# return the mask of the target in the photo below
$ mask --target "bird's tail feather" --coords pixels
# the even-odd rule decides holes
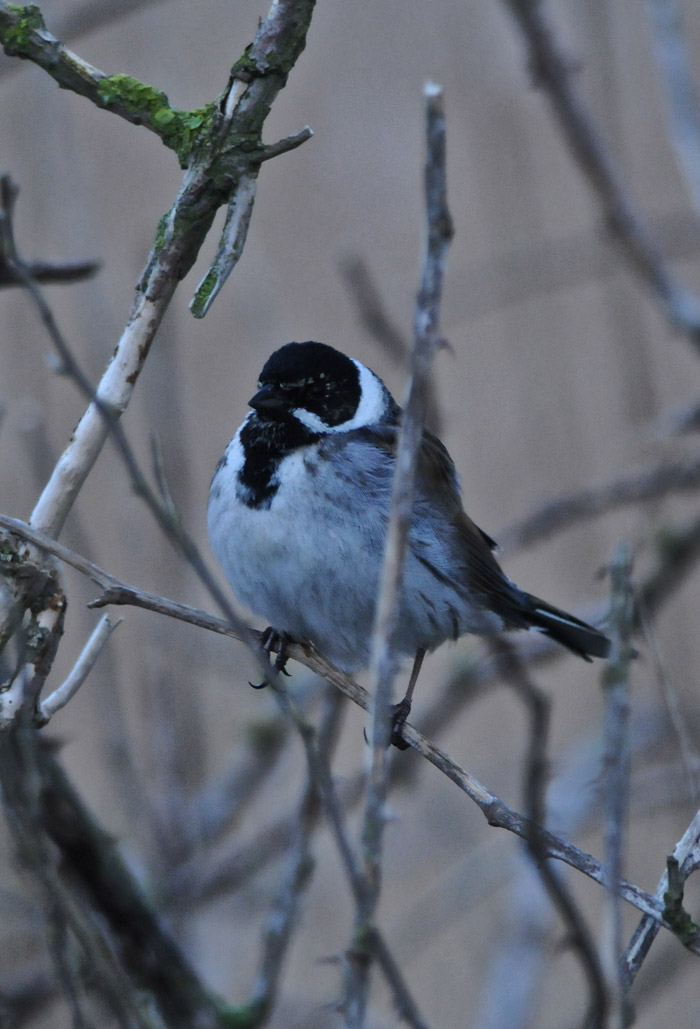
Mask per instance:
[[[531,628],[543,633],[582,658],[589,661],[593,658],[607,658],[610,650],[610,641],[604,633],[572,615],[549,604],[537,597],[526,594],[527,617]]]

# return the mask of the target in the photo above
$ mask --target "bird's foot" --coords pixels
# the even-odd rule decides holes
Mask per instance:
[[[391,738],[390,740],[391,744],[401,750],[405,750],[409,748],[410,744],[403,738],[403,726],[406,721],[411,710],[411,703],[406,696],[401,701],[393,705],[392,709]]]
[[[289,634],[277,630],[269,626],[263,631],[261,643],[262,649],[269,657],[275,651],[277,652],[273,666],[276,672],[289,676],[291,674],[286,671],[286,665],[288,658],[286,651],[288,646],[293,640]],[[253,689],[263,689],[269,684],[264,678],[260,683],[248,682]]]

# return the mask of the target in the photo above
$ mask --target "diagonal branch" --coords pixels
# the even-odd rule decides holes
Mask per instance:
[[[548,500],[517,521],[507,526],[496,535],[502,551],[510,552],[533,544],[578,523],[597,517],[626,506],[642,503],[671,494],[697,491],[700,487],[700,458],[692,457],[685,460],[673,462],[666,461],[629,472],[625,472],[605,483]]]
[[[192,266],[220,205],[235,203],[240,194],[240,214],[246,226],[254,198],[247,183],[256,177],[266,151],[261,139],[263,125],[271,106],[303,48],[315,0],[275,0],[243,58],[233,66],[224,95],[204,109],[191,112],[174,112],[161,92],[123,75],[106,76],[62,47],[46,30],[38,7],[16,7],[0,1],[0,40],[7,52],[29,59],[47,69],[65,87],[156,131],[188,167],[178,197],[158,228],[156,239],[140,279],[125,330],[89,406],[58,463],[33,512],[32,523],[54,536],[58,535],[82,485],[100,453],[109,432],[101,411],[117,419],[126,409],[156,333],[177,285]]]
[[[242,249],[254,199],[254,183],[265,148],[261,141],[262,127],[273,102],[303,48],[315,0],[276,0],[245,55],[232,68],[227,89],[205,118],[193,111],[186,142],[178,141],[178,152],[187,169],[178,198],[159,226],[157,237],[138,286],[128,323],[96,390],[86,380],[63,340],[50,309],[26,265],[15,251],[7,261],[33,300],[66,369],[88,399],[87,408],[42,493],[30,518],[33,525],[57,537],[110,432],[137,482],[134,463],[117,422],[127,406],[162,319],[178,283],[193,264],[219,206],[240,200],[240,227],[235,237],[236,251],[226,263],[225,275],[229,274]],[[10,51],[61,63],[55,40],[45,32],[38,7],[17,8],[0,1],[0,39]],[[24,707],[32,707],[50,668],[61,627],[52,608],[51,647],[35,657],[13,676],[12,691],[1,696],[0,715],[8,725]],[[23,582],[24,590],[10,597],[0,594],[0,641],[14,633],[26,610],[37,604],[29,581]],[[179,544],[224,612],[232,611],[215,581],[183,536]],[[133,79],[116,76],[100,79],[99,88],[110,82],[111,95],[132,90]],[[139,490],[164,528],[163,510],[146,488]],[[138,103],[148,103],[138,91]],[[244,630],[232,612],[232,622]]]
[[[105,588],[104,597],[97,604],[114,602],[139,606],[239,640],[240,635],[229,622],[204,612],[122,583],[91,562],[18,520],[0,514],[0,525],[55,555]],[[410,724],[406,723],[403,728],[404,739],[418,753],[451,781],[477,805],[491,826],[504,829],[524,839],[532,832],[530,820],[512,809]],[[338,689],[365,711],[370,711],[370,700],[368,691],[330,663],[311,646],[287,644],[288,657],[304,665]],[[549,858],[562,861],[603,886],[607,881],[606,869],[596,858],[546,830],[539,829],[538,839]],[[654,924],[672,929],[664,920],[662,901],[623,879],[619,884],[620,896],[647,916]],[[654,584],[659,577],[667,584],[663,564],[639,591],[658,597]],[[700,529],[692,526],[690,530],[694,538]],[[700,946],[688,948],[700,955]],[[259,640],[261,633],[253,633]]]
[[[3,785],[3,799],[16,835],[26,846],[34,875],[51,888],[54,903],[71,922],[71,928],[83,950],[86,967],[92,968],[102,989],[107,989],[124,1009],[143,1002],[133,984],[151,992],[168,1025],[196,1025],[209,1029],[224,1025],[218,1000],[209,993],[168,931],[164,928],[121,856],[112,837],[95,822],[48,748],[42,745],[40,735],[24,724],[15,732],[0,735],[0,774]],[[123,1021],[119,1024],[145,1025],[152,1022]],[[58,865],[56,875],[51,875],[53,865]],[[60,856],[60,863],[56,861],[54,846]],[[102,965],[109,966],[109,973],[103,973]]]
[[[672,324],[685,333],[694,346],[700,346],[700,299],[677,280],[662,254],[647,222],[630,197],[618,168],[583,98],[574,86],[571,62],[560,47],[545,11],[545,5],[539,0],[504,0],[522,31],[530,51],[530,61],[536,83],[547,92],[564,138],[601,204],[607,226],[621,245],[632,266],[659,300]]]
[[[661,922],[650,913],[646,913],[638,925],[620,961],[620,978],[623,988],[628,992],[658,933]],[[689,857],[697,854],[700,847],[700,811],[698,811],[681,839],[676,845],[671,856],[678,868],[689,874],[686,865]],[[668,861],[667,867],[661,878],[654,895],[654,901],[664,908],[669,885]],[[692,950],[691,941],[681,941]],[[697,947],[694,952],[699,953]]]

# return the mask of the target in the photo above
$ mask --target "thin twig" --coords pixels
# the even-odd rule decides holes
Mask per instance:
[[[278,762],[288,738],[283,719],[268,719],[264,722],[254,723],[247,729],[247,746],[243,757],[238,753],[227,769],[220,772],[189,802],[196,813],[193,838],[187,841],[186,853],[174,854],[177,871],[188,861],[194,860],[196,867],[195,874],[201,874],[201,854],[206,849],[210,850],[223,836],[238,825],[248,807],[260,794],[262,787],[278,766]]]
[[[383,351],[397,367],[405,367],[409,356],[408,342],[399,328],[393,323],[385,306],[374,278],[366,261],[361,257],[355,255],[344,258],[340,264],[340,271],[357,310],[362,325],[369,335],[373,337]]]
[[[579,523],[626,506],[660,498],[669,494],[697,491],[700,487],[700,458],[672,463],[664,462],[630,473],[626,472],[608,482],[575,493],[553,498],[503,529],[496,536],[503,552],[512,552],[540,541]]]
[[[48,723],[55,713],[68,704],[80,688],[89,674],[112,633],[121,624],[122,618],[113,623],[108,615],[104,615],[91,634],[86,644],[65,681],[43,701],[38,704],[37,724],[42,726]]]
[[[406,722],[403,732],[405,741],[453,782],[475,802],[492,826],[506,829],[524,838],[527,832],[527,819],[516,813],[410,724]],[[229,623],[199,610],[118,583],[117,592],[124,602],[134,603],[227,636],[239,638]],[[289,658],[298,661],[333,685],[366,711],[370,709],[369,694],[364,688],[331,664],[311,646],[289,644],[287,650]],[[542,837],[548,848],[548,856],[565,862],[601,884],[605,883],[604,867],[594,858],[551,833],[544,831]],[[50,540],[23,523],[0,514],[0,525],[9,528],[56,555],[92,577],[99,575],[116,582],[111,576],[56,542]],[[621,894],[629,903],[658,920],[663,908],[650,895],[629,883],[622,882]],[[666,580],[665,572],[662,566],[657,574]],[[700,528],[691,530],[694,537],[700,534]],[[649,580],[647,584],[653,592],[653,581]]]
[[[279,140],[275,143],[266,145],[262,153],[259,157],[260,162],[269,160],[293,150],[312,138],[314,134],[310,126],[306,126],[298,132]]]
[[[525,795],[527,815],[527,828],[524,839],[550,900],[566,925],[568,938],[586,977],[589,993],[589,1005],[585,1023],[599,1029],[605,1029],[608,1001],[605,981],[593,939],[584,917],[565,881],[551,865],[543,829],[546,820],[545,799],[550,704],[543,692],[531,683],[514,649],[504,637],[497,637],[493,643],[493,648],[500,659],[504,678],[511,683],[530,713],[530,726],[528,750],[525,772]]]
[[[157,238],[141,277],[127,324],[109,365],[33,513],[31,523],[53,535],[57,536],[85,479],[101,451],[109,431],[103,415],[105,410],[116,420],[125,410],[158,328],[178,283],[192,266],[220,205],[234,203],[239,186],[257,173],[264,148],[259,138],[269,107],[286,83],[289,71],[304,48],[306,31],[313,11],[314,0],[275,0],[246,53],[242,66],[234,65],[227,91],[200,124],[206,140],[199,140],[193,128],[191,147],[198,153],[189,164],[179,193],[169,213],[162,219]],[[131,120],[146,124],[164,138],[174,120],[157,116],[165,109],[172,115],[185,115],[185,126],[192,125],[192,112],[172,112],[163,93],[150,89],[160,99],[160,107],[150,102],[139,105],[120,103],[118,90],[106,95],[104,85],[110,79],[64,47],[47,32],[37,7],[24,9],[0,1],[0,38],[4,38],[5,48],[44,67],[62,85]],[[35,20],[34,26],[25,24],[20,41],[17,26],[27,10]],[[246,150],[239,145],[242,135],[246,140]],[[132,86],[150,88],[130,80]]]
[[[661,923],[649,913],[639,923],[620,961],[620,980],[625,990],[629,991],[659,931]],[[698,811],[681,839],[675,847],[672,855],[681,870],[685,867],[688,856],[695,853],[700,843],[700,811]],[[654,895],[654,900],[663,906],[665,896],[669,886],[668,869],[665,869]],[[694,953],[700,953],[700,949],[695,949]]]
[[[85,848],[80,855],[85,878],[94,882],[109,873],[112,905],[106,905],[104,912],[115,928],[115,935],[109,941],[85,904],[85,895],[68,873],[67,866],[59,861],[59,854],[66,854],[48,825],[63,826],[66,841],[74,842],[82,820],[89,817],[80,805],[74,806],[75,795],[69,791],[62,796],[60,805],[52,788],[55,782],[49,770],[57,771],[55,760],[40,744],[38,735],[23,725],[18,731],[0,735],[0,772],[3,784],[3,801],[22,867],[31,872],[42,891],[47,918],[55,927],[60,922],[69,930],[91,972],[93,985],[115,1015],[119,1024],[145,1029],[147,1025],[139,1016],[140,1000],[115,952],[132,930],[113,917],[119,905],[115,900],[122,864],[112,841],[104,832],[80,837]],[[166,1004],[170,1004],[173,991],[180,993],[179,1003],[195,1017],[213,1009],[210,998],[201,992],[192,1007],[188,1002],[195,999],[190,990],[195,980],[185,961],[168,939],[155,920],[141,924],[142,937],[139,945],[154,954],[164,945],[163,953],[173,962],[165,971],[166,978],[174,974]],[[63,955],[54,951],[60,985],[75,993],[70,970],[66,969]],[[149,977],[145,967],[137,973],[137,980]]]
[[[439,311],[446,254],[453,231],[447,204],[445,122],[442,89],[431,82],[425,86],[427,155],[425,168],[426,226],[426,249],[416,308],[410,384],[398,438],[391,504],[373,635],[370,666],[373,702],[369,730],[371,762],[362,822],[362,874],[364,887],[356,899],[354,942],[348,957],[344,1013],[347,1027],[359,1027],[364,1024],[369,988],[369,979],[372,951],[362,946],[373,926],[380,890],[382,849],[388,776],[388,749],[391,738],[391,709],[396,660],[393,641],[398,615],[398,601],[403,579],[403,568],[412,516],[416,465],[425,419],[426,386],[433,357],[441,342],[439,335]]]
[[[605,702],[603,731],[604,735],[605,862],[607,871],[607,903],[604,916],[601,946],[601,960],[606,979],[610,1008],[611,1029],[623,1029],[627,1025],[623,990],[619,974],[619,957],[622,951],[622,913],[618,883],[622,879],[624,846],[628,813],[629,771],[630,760],[628,731],[629,711],[629,672],[632,653],[630,640],[633,624],[633,610],[631,581],[632,551],[628,544],[619,544],[610,565],[611,589],[610,631],[612,642],[610,658],[603,675],[603,690]]]
[[[695,801],[700,800],[700,755],[688,723],[688,719],[682,708],[678,692],[674,683],[670,679],[657,635],[652,621],[638,604],[637,613],[640,628],[651,662],[659,692],[670,722],[676,735],[682,763],[688,782],[690,796]]]
[[[361,323],[368,334],[375,339],[382,351],[389,357],[393,364],[402,370],[407,366],[409,358],[409,346],[400,329],[393,323],[385,306],[377,284],[367,262],[361,257],[355,255],[346,257],[340,264],[340,270],[349,293],[355,305]],[[426,384],[425,425],[430,431],[439,436],[441,432],[442,422],[439,404],[432,375]]]
[[[300,901],[311,875],[313,863],[310,847],[313,836],[319,825],[320,802],[320,787],[309,765],[309,776],[298,811],[296,836],[290,851],[288,868],[265,929],[259,971],[253,988],[250,1006],[256,1014],[256,1024],[264,1024],[273,1009],[279,985],[284,960],[297,924]],[[334,690],[326,690],[318,729],[315,735],[315,745],[326,761],[330,759],[338,740],[343,710],[343,697]]]
[[[17,255],[13,226],[14,207],[20,190],[7,173],[1,173],[0,178],[0,287],[24,285],[23,279],[16,269]],[[25,271],[37,282],[47,284],[67,283],[81,281],[94,275],[100,267],[99,262],[87,261],[59,264],[35,261],[28,261],[23,263]]]
[[[155,1001],[169,1025],[199,1025],[211,1029],[218,1024],[218,1004],[156,915],[121,856],[114,839],[94,821],[52,754],[41,743],[41,735],[24,724],[15,732],[0,736],[0,766],[4,802],[32,858],[32,871],[55,904],[59,905],[85,955],[86,967],[94,969],[94,979],[117,1012],[128,1012]],[[120,1023],[145,1029],[149,1023],[137,1017]],[[152,1000],[144,1002],[143,989],[150,992]],[[99,911],[101,919],[94,918],[93,911]]]
[[[654,53],[666,93],[671,139],[696,210],[700,211],[700,112],[688,44],[684,33],[682,15],[679,5],[673,0],[646,0],[645,6],[648,17]]]
[[[528,831],[528,820],[511,809],[442,751],[407,723],[403,731],[404,739],[419,753],[452,781],[475,802],[492,826],[505,829],[525,839]],[[366,690],[328,662],[312,648],[291,644],[288,655],[320,675],[365,710],[369,710],[369,698]],[[543,829],[539,837],[548,857],[563,861],[603,886],[606,881],[605,868],[595,858]],[[143,605],[227,636],[236,637],[236,633],[226,621],[159,597],[145,595]],[[60,544],[47,539],[24,524],[0,515],[0,524],[26,537],[39,546],[43,546],[99,582],[101,577],[116,581],[83,558],[73,554]],[[658,898],[623,880],[620,884],[620,896],[648,916],[647,926],[653,922],[655,933],[663,923],[663,906]],[[647,591],[659,603],[661,596],[655,585],[656,579],[661,578],[667,586],[667,576],[663,563],[654,577],[646,582]],[[290,828],[285,819],[271,827],[273,841],[287,840]],[[265,848],[257,841],[252,851],[249,872],[255,867],[256,857]],[[118,589],[128,596],[133,591],[136,597],[142,592],[118,583]],[[693,539],[700,536],[700,527],[693,525],[688,529]],[[226,869],[223,874],[227,881],[231,879],[232,870]],[[216,893],[219,886],[214,886],[210,892]]]
[[[700,302],[694,294],[678,281],[658,248],[649,225],[630,197],[609,148],[606,144],[583,98],[574,86],[572,64],[557,41],[543,3],[538,0],[504,0],[522,30],[530,51],[530,60],[535,82],[547,92],[563,136],[602,206],[606,224],[620,243],[632,266],[647,284],[660,302],[670,322],[684,333],[695,347],[700,345]]]
[[[357,907],[363,906],[366,902],[365,894],[367,887],[361,864],[356,855],[348,834],[344,813],[344,806],[340,800],[332,776],[329,760],[329,748],[322,745],[322,738],[318,739],[308,725],[301,717],[286,693],[279,691],[278,698],[283,709],[295,724],[303,742],[309,770],[310,781],[318,791],[323,804],[324,812],[335,841],[349,886]],[[398,965],[380,931],[371,925],[362,940],[354,941],[357,945],[346,950],[345,957],[346,966],[368,961],[370,956],[376,959],[391,991],[398,1014],[413,1029],[426,1029],[426,1025]]]
[[[24,279],[24,285],[38,309],[65,371],[73,380],[90,403],[84,420],[92,410],[101,423],[100,441],[104,434],[110,434],[129,473],[134,490],[146,503],[156,521],[166,536],[183,555],[193,569],[240,639],[251,649],[264,675],[274,676],[274,670],[268,672],[267,657],[260,648],[259,640],[233,608],[229,599],[204,561],[191,537],[184,531],[176,512],[160,501],[145,479],[122,428],[111,407],[94,391],[67,344],[40,289],[22,267],[21,262],[17,262],[17,269]],[[49,509],[66,514],[65,498],[55,497],[48,485],[43,494]],[[88,436],[86,441],[93,447],[99,442],[94,436]],[[79,430],[79,425],[63,457],[69,452]],[[83,464],[82,472],[86,478],[90,466]],[[36,507],[30,521],[36,525],[36,511]],[[60,460],[51,479],[56,478]],[[41,497],[38,506],[43,507]]]
[[[255,650],[255,641],[204,564],[194,544],[157,501],[141,474],[117,421],[129,402],[159,325],[177,285],[194,262],[219,206],[234,203],[239,189],[248,188],[260,167],[250,149],[241,150],[239,130],[244,119],[246,138],[255,151],[250,127],[255,125],[258,137],[272,101],[286,83],[288,72],[303,49],[315,0],[276,0],[245,55],[245,71],[234,65],[226,93],[213,112],[208,142],[189,163],[181,189],[169,214],[164,218],[138,287],[126,328],[96,391],[83,375],[59,331],[48,304],[20,258],[14,253],[12,264],[36,306],[63,364],[86,398],[89,404],[33,510],[30,523],[52,535],[58,535],[80,490],[110,433],[130,472],[136,490],[146,501],[160,526],[190,562],[213,598]],[[84,93],[88,81],[99,91],[107,80],[73,56],[67,59],[63,48],[46,31],[38,8],[28,9],[20,40],[16,30],[21,10],[0,1],[0,36],[13,52],[36,61],[55,74],[66,74],[60,84]],[[15,676],[14,690],[0,696],[0,712],[8,724],[26,704],[33,704],[49,671],[53,655],[47,652],[40,663],[28,664],[22,676]],[[15,609],[0,611],[0,638],[5,633],[1,623],[15,623]],[[264,654],[258,652],[259,665],[265,666]]]

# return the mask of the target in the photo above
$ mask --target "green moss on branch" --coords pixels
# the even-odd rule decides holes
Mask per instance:
[[[158,135],[166,146],[174,151],[183,166],[199,141],[211,128],[214,104],[188,111],[179,110],[170,106],[167,95],[161,90],[126,74],[119,73],[101,78],[97,85],[97,95],[102,106],[106,108],[116,108],[127,113],[133,121],[147,126]]]
[[[29,56],[32,40],[37,32],[45,31],[46,26],[41,11],[37,5],[10,5],[6,6],[11,15],[15,15],[17,20],[13,19],[6,25],[0,26],[0,38],[5,53],[9,56],[15,56],[24,57]]]

